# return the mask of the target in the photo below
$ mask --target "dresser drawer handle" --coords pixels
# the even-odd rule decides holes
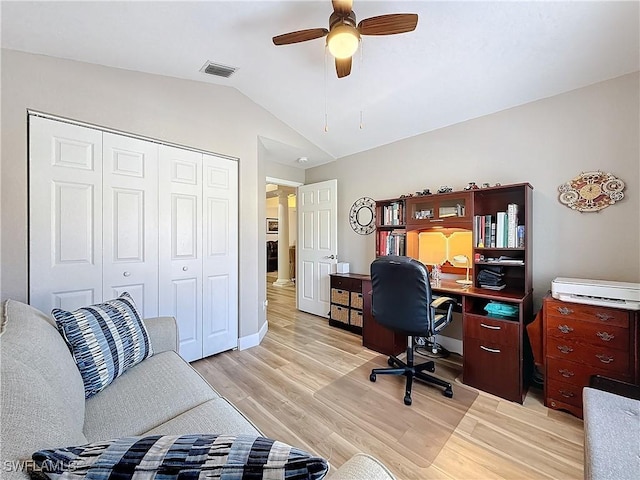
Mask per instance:
[[[596,316],[599,320],[604,321],[608,321],[615,318],[615,317],[610,315],[606,313],[597,313]]]
[[[561,353],[566,354],[573,352],[573,348],[569,346],[565,345],[560,345],[556,347]]]
[[[501,330],[501,327],[499,326],[485,325],[487,324],[481,323],[480,326],[487,329],[496,330]]]
[[[497,349],[494,349],[480,345],[480,348],[488,352],[493,353],[501,353],[501,350]]]
[[[570,371],[567,369],[559,369],[558,371],[562,376],[566,378],[570,378],[574,376],[575,374],[574,372]]]
[[[607,342],[615,338],[615,336],[606,332],[597,332],[597,336],[604,341]]]
[[[574,312],[572,309],[565,307],[557,307],[558,312],[563,315],[568,315]]]
[[[597,354],[596,357],[603,363],[608,364],[614,361],[614,357],[609,355],[603,354]]]
[[[571,327],[567,325],[558,325],[558,330],[565,334],[572,332],[574,329]]]
[[[563,390],[559,390],[560,395],[566,398],[571,398],[575,396],[576,395],[572,392],[565,390],[561,389]]]

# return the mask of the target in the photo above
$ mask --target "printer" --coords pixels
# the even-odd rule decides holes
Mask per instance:
[[[631,310],[640,310],[640,283],[619,282],[613,281],[558,277],[552,281],[552,288],[551,290],[553,298],[563,301],[593,305],[619,308]]]

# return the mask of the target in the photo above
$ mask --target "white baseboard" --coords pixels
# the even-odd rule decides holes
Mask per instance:
[[[259,345],[266,334],[268,330],[268,321],[265,321],[263,325],[257,333],[239,338],[238,341],[238,350],[243,350]]]

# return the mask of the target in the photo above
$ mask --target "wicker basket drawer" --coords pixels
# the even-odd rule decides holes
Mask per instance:
[[[332,288],[331,291],[331,303],[336,303],[342,305],[349,306],[349,291],[344,290],[340,289]]]
[[[347,324],[349,323],[349,308],[336,305],[332,304],[330,312],[331,314],[331,320],[338,321]]]
[[[363,315],[362,311],[358,310],[355,310],[351,309],[350,312],[350,321],[349,323],[353,326],[362,327],[363,325]]]
[[[354,308],[362,310],[363,306],[363,297],[362,293],[356,292],[351,292],[351,297],[350,295],[351,301],[350,305],[353,309]]]

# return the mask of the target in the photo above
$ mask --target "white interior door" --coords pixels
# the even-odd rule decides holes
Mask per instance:
[[[29,116],[29,279],[30,291],[29,300],[32,305],[46,313],[55,307],[71,310],[102,301],[102,131],[38,117]]]
[[[300,186],[297,192],[298,224],[298,243],[297,250],[298,262],[296,276],[297,286],[298,308],[303,311],[328,318],[330,306],[330,281],[329,274],[334,271],[337,260],[337,180],[333,179],[315,184]]]
[[[202,154],[195,152],[162,145],[159,150],[159,314],[176,317],[179,331],[179,346],[180,354],[187,362],[203,357],[202,327]]]
[[[103,262],[103,296],[105,300],[117,297],[125,291],[131,294],[144,319],[158,316],[158,144],[143,140],[105,132],[103,136]]]
[[[207,356],[237,347],[238,343],[238,172],[236,161],[212,155],[206,154],[203,157],[203,228],[204,232],[203,247],[203,355]]]

